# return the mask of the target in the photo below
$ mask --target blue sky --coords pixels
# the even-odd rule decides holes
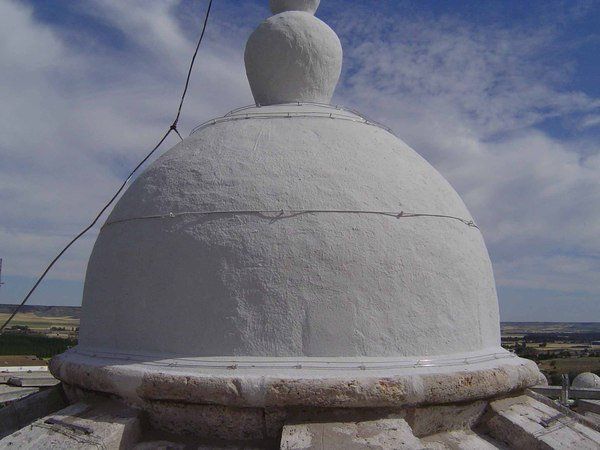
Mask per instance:
[[[371,1],[323,0],[317,15],[338,32],[344,47],[344,68],[334,101],[354,108],[390,126],[396,134],[429,160],[459,191],[482,229],[494,264],[503,320],[600,321],[600,84],[600,1]],[[0,290],[0,303],[17,303],[56,251],[89,220],[133,165],[143,156],[172,119],[206,1],[147,0],[31,1],[3,0],[0,6],[0,257],[4,258],[4,285]],[[266,0],[217,0],[181,120],[182,131],[252,100],[243,69],[243,45],[256,24],[269,15]],[[30,302],[34,304],[80,304],[85,267],[96,233],[96,229],[61,260]]]

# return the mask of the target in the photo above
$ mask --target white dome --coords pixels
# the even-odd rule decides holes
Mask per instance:
[[[399,211],[447,215],[472,220],[462,201],[442,176],[408,146],[384,129],[359,122],[359,117],[329,107],[288,105],[239,111],[237,118],[207,126],[167,152],[140,176],[119,201],[97,241],[89,263],[84,295],[80,343],[81,348],[198,356],[325,357],[384,357],[444,355],[486,350],[500,351],[498,308],[491,265],[480,231],[456,219],[426,217],[398,219],[359,211]],[[358,213],[282,214],[234,213],[238,211],[316,210],[352,210]],[[149,216],[211,211],[224,213],[156,219],[140,219]]]
[[[572,383],[572,387],[577,388],[591,388],[600,389],[600,377],[596,374],[589,372],[579,374],[575,377]]]
[[[497,299],[491,265],[481,234],[457,193],[425,160],[389,132],[342,108],[307,102],[329,102],[340,72],[342,52],[337,36],[330,28],[305,11],[285,11],[263,22],[249,40],[245,56],[249,81],[258,107],[243,108],[207,124],[154,162],[123,195],[100,233],[87,268],[79,345],[52,360],[51,372],[69,386],[116,395],[146,411],[152,421],[169,430],[213,431],[212,421],[226,420],[225,430],[242,430],[243,436],[264,436],[267,422],[280,423],[296,408],[398,408],[478,400],[506,394],[541,382],[537,365],[501,349]]]

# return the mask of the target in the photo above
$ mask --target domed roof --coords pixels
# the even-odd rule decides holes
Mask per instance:
[[[589,372],[585,372],[580,374],[576,376],[572,383],[572,387],[577,388],[591,388],[600,389],[600,377],[593,373]]]
[[[139,177],[119,202],[101,232],[90,260],[85,288],[80,342],[83,347],[201,356],[357,357],[442,355],[499,348],[498,309],[491,266],[480,231],[467,223],[472,218],[454,189],[425,160],[392,134],[352,113],[326,106],[294,104],[243,110],[202,128],[164,155]],[[440,217],[395,217],[401,212],[452,216],[462,220]]]
[[[331,98],[341,67],[341,47],[334,31],[310,13],[319,3],[288,0],[271,3],[280,13],[264,21],[250,38],[246,50],[246,66],[257,107],[242,108],[204,125],[152,164],[123,195],[100,233],[89,262],[84,294],[80,347],[110,351],[210,357],[412,357],[481,353],[492,354],[500,350],[498,308],[490,261],[481,235],[459,196],[435,169],[387,130],[346,109],[317,103]]]
[[[186,427],[188,417],[224,417],[211,408],[224,408],[259,434],[265,430],[265,408],[315,407],[368,408],[472,401],[525,388],[541,381],[537,366],[502,349],[493,272],[483,238],[459,196],[435,169],[388,130],[344,108],[311,102],[329,101],[339,72],[334,33],[303,8],[319,2],[284,0],[271,2],[284,11],[263,23],[246,51],[247,70],[257,106],[239,109],[203,125],[152,164],[123,195],[100,232],[88,264],[78,346],[53,360],[52,372],[67,384],[122,397],[142,408],[169,429],[176,418],[161,413],[169,402]],[[311,55],[304,65],[293,66],[306,49]],[[329,35],[321,52],[314,43]],[[283,41],[289,50],[278,57]],[[268,64],[257,64],[266,55]]]

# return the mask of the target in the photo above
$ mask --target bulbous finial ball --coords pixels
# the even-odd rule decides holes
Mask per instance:
[[[288,11],[271,17],[263,22],[250,37],[246,45],[245,56],[246,72],[256,103],[260,105],[267,105],[302,101],[306,102],[329,103],[332,97],[341,72],[342,60],[342,48],[339,39],[333,30],[318,18],[301,11]]]
[[[278,14],[287,11],[302,11],[314,14],[320,4],[320,0],[270,0],[270,8],[273,14]]]

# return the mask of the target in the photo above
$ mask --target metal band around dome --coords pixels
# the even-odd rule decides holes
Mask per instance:
[[[303,101],[298,101],[294,102],[274,105],[255,105],[255,104],[243,106],[230,111],[224,116],[231,116],[247,110],[274,107],[283,107],[287,106],[291,107],[312,106],[329,109],[333,109],[350,113],[377,124],[384,128],[388,128],[383,125],[367,117],[355,109],[346,106],[315,102]]]
[[[265,111],[260,108],[266,108],[259,105],[250,105],[232,110],[224,116],[206,121],[192,129],[190,136],[203,129],[209,126],[225,122],[250,119],[295,118],[325,118],[348,121],[378,127],[394,135],[392,129],[374,120],[369,119],[355,110],[345,107],[313,102],[295,102],[293,103],[274,105],[269,105],[278,107],[285,106],[293,107],[308,106],[316,106],[325,109],[334,110],[330,112],[320,111],[306,111],[300,112],[291,110],[279,111]],[[349,113],[357,117],[341,114],[340,111]]]
[[[391,357],[378,359],[371,358],[365,359],[355,358],[351,360],[325,361],[323,357],[317,358],[299,357],[266,358],[254,357],[223,357],[219,358],[209,357],[188,357],[160,359],[161,355],[147,355],[131,353],[116,353],[75,348],[69,352],[89,357],[140,363],[144,365],[164,367],[219,369],[296,369],[319,370],[389,370],[407,368],[429,368],[463,366],[510,358],[517,358],[515,354],[508,351],[496,352],[458,357],[404,358],[395,358]]]
[[[233,210],[211,211],[189,211],[185,212],[151,215],[119,219],[111,221],[105,223],[102,228],[117,224],[145,220],[150,220],[171,219],[186,216],[229,215],[250,215],[274,221],[284,219],[294,218],[301,215],[312,214],[350,214],[381,215],[398,219],[426,217],[456,220],[469,227],[475,228],[479,228],[472,220],[468,220],[460,217],[440,214],[385,211],[351,210],[299,209],[282,209],[280,210]]]
[[[323,113],[313,112],[309,113],[287,112],[271,112],[273,113],[251,114],[246,114],[243,116],[226,116],[205,122],[199,125],[192,130],[190,134],[191,135],[209,126],[218,124],[219,123],[242,120],[248,119],[252,119],[295,118],[325,118],[348,121],[374,126],[380,128],[393,134],[390,129],[380,124],[363,119],[358,119],[332,113]]]

